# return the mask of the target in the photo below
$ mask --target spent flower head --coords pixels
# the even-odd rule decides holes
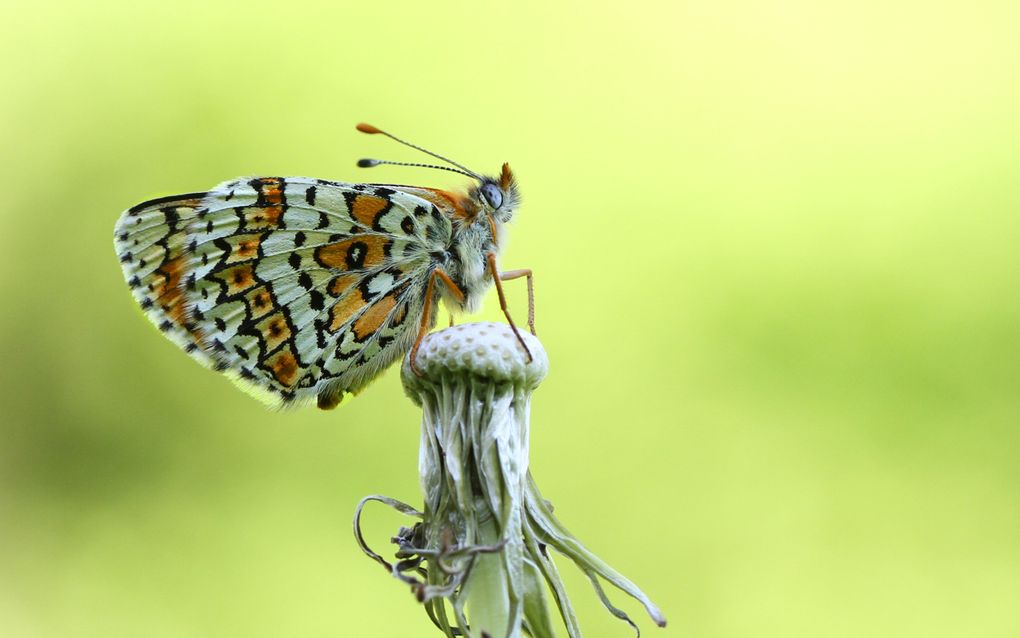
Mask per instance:
[[[665,617],[640,589],[585,548],[557,519],[549,502],[543,499],[529,471],[529,427],[531,394],[548,372],[548,358],[536,336],[523,334],[531,361],[508,326],[474,322],[429,334],[418,353],[414,371],[405,358],[402,376],[407,395],[423,409],[419,471],[424,503],[422,511],[385,496],[369,496],[358,505],[354,531],[363,551],[409,585],[435,625],[449,637],[461,635],[471,638],[518,638],[522,631],[535,638],[551,638],[556,635],[548,598],[552,597],[569,638],[581,636],[578,622],[549,548],[571,560],[589,579],[601,601],[612,614],[638,629],[626,614],[610,602],[602,586],[603,580],[640,601],[657,625],[665,626]],[[379,501],[420,520],[411,528],[402,528],[392,540],[398,547],[394,564],[368,548],[360,531],[360,514],[368,501]]]

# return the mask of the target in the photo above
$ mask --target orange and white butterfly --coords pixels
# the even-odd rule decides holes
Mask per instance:
[[[420,340],[434,326],[439,299],[452,311],[475,312],[494,283],[506,318],[521,339],[507,309],[500,280],[528,277],[529,325],[534,332],[531,270],[500,273],[497,266],[506,224],[511,221],[519,205],[518,187],[507,163],[497,177],[485,177],[443,157],[366,124],[358,124],[358,131],[383,135],[449,163],[451,167],[377,160],[359,160],[361,167],[389,164],[435,168],[464,174],[476,181],[464,194],[413,186],[337,182],[303,177],[244,177],[225,182],[209,191],[158,198],[130,208],[121,215],[115,227],[115,246],[128,284],[145,314],[164,334],[199,362],[222,372],[263,400],[275,405],[305,403],[315,396],[319,407],[327,410],[357,391],[410,350],[412,367]]]

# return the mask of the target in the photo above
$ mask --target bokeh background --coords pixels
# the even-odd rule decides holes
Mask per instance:
[[[538,327],[554,367],[533,405],[533,472],[568,527],[660,602],[671,626],[656,631],[634,604],[616,598],[654,637],[1014,637],[1020,635],[1020,249],[1020,4],[1007,1],[765,2],[272,2],[6,2],[0,27],[0,166],[4,194],[0,222],[0,635],[14,637],[437,636],[405,588],[360,554],[349,531],[358,498],[379,492],[417,503],[418,412],[403,396],[395,369],[338,412],[271,412],[178,351],[135,310],[111,246],[113,221],[124,208],[151,197],[203,189],[240,174],[276,174],[458,187],[462,179],[433,170],[354,168],[358,156],[421,160],[410,151],[352,129],[367,120],[487,172],[511,160],[526,196],[503,265],[537,272]],[[564,562],[576,607],[588,636],[629,636]],[[381,548],[404,519],[373,509],[367,530]],[[508,286],[516,314],[525,313],[523,283]],[[494,297],[482,317],[499,318]]]

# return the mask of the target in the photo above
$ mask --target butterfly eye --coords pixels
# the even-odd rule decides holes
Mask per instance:
[[[503,199],[501,190],[494,183],[486,183],[481,186],[481,192],[486,201],[494,210],[500,208]]]

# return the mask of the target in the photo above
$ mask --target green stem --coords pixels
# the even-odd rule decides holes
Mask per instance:
[[[507,636],[511,613],[507,577],[502,552],[480,554],[476,556],[466,587],[466,601],[472,638],[482,638],[484,632],[493,638],[516,638]],[[490,517],[479,523],[478,542],[484,545],[495,545],[501,541],[501,533],[494,518]]]

